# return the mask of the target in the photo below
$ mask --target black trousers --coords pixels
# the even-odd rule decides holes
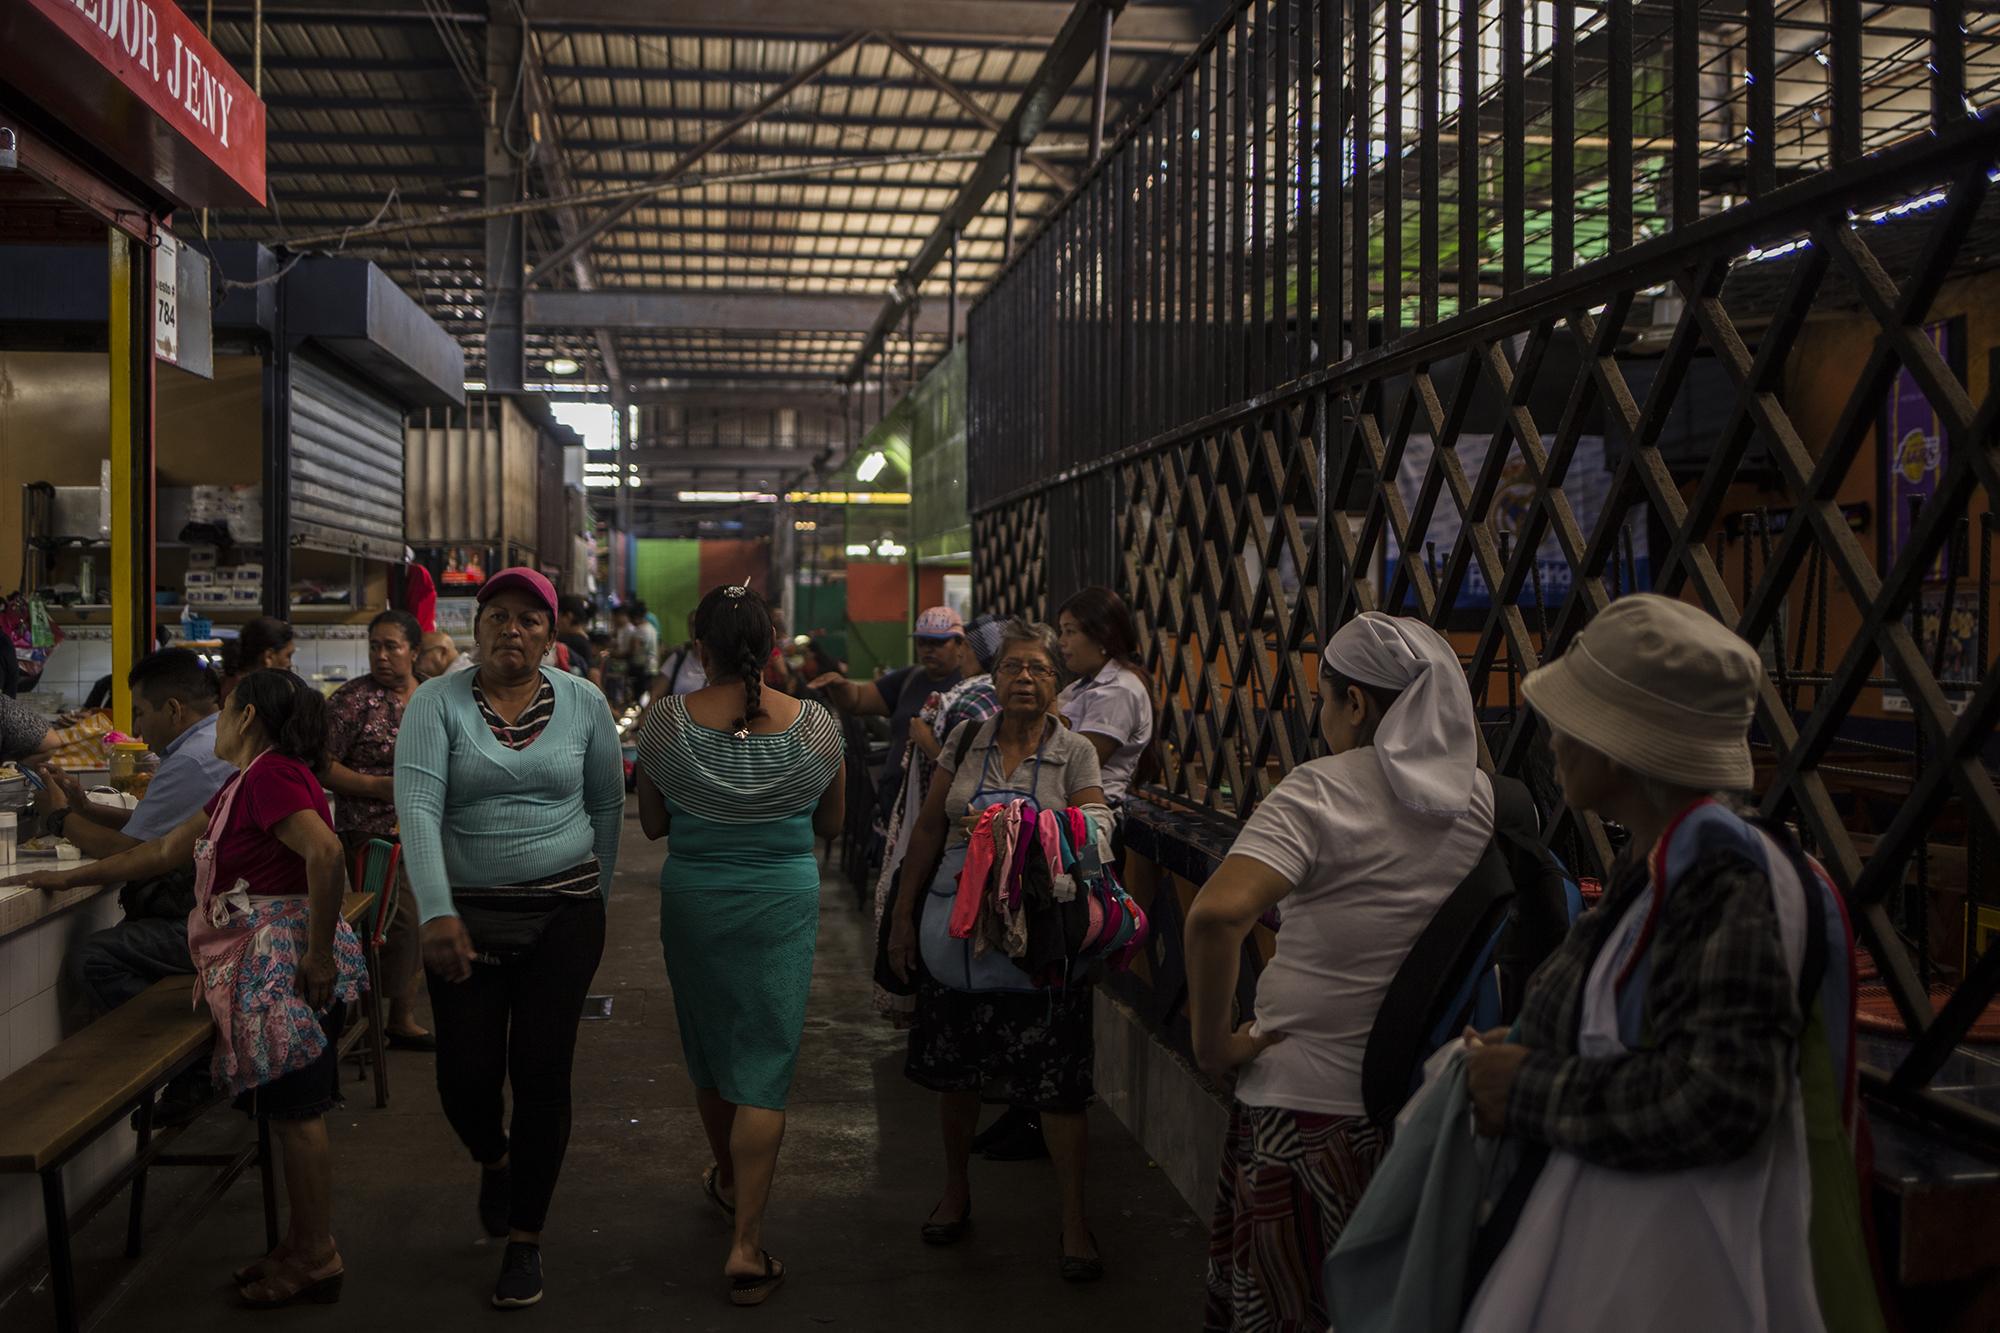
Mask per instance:
[[[602,896],[566,900],[551,916],[535,946],[515,962],[475,962],[470,979],[457,984],[426,972],[436,1027],[438,1086],[446,1118],[474,1158],[484,1165],[509,1157],[513,1191],[508,1224],[517,1231],[542,1231],[566,1149],[571,1123],[571,1074],[582,1008],[605,945],[605,910]],[[503,1119],[503,1085],[512,1090],[511,1127]]]

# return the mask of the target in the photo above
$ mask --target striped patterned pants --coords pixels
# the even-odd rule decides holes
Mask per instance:
[[[1235,1104],[1222,1159],[1210,1239],[1204,1333],[1327,1333],[1329,1318],[1322,1290],[1321,1266],[1360,1199],[1386,1149],[1384,1137],[1366,1117],[1330,1115]]]

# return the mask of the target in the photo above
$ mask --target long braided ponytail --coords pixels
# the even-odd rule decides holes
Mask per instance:
[[[740,738],[747,737],[750,723],[766,714],[761,699],[764,667],[773,649],[775,632],[770,608],[763,598],[747,584],[716,587],[703,598],[690,621],[693,636],[703,647],[710,663],[719,668],[732,664],[744,690],[744,711],[730,729]]]

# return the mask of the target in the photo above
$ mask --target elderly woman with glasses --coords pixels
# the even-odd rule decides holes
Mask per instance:
[[[1086,1108],[1094,1098],[1091,988],[1075,979],[1062,988],[1039,988],[1006,954],[951,937],[946,926],[969,845],[968,821],[989,807],[1024,798],[1047,810],[1076,807],[1107,823],[1098,757],[1090,741],[1065,727],[1053,711],[1060,681],[1060,647],[1051,627],[1015,619],[1003,628],[993,673],[1001,713],[981,723],[967,722],[947,738],[937,758],[941,778],[931,783],[906,855],[906,885],[927,885],[927,891],[898,894],[888,956],[897,975],[920,977],[906,1073],[913,1081],[940,1093],[946,1175],[944,1195],[921,1229],[927,1244],[950,1245],[965,1237],[971,1223],[970,1148],[982,1102],[1031,1108],[1041,1115],[1061,1194],[1061,1274],[1068,1281],[1094,1281],[1104,1271],[1085,1211]]]

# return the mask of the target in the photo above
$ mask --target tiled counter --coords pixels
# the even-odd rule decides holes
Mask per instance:
[[[5,1077],[57,1044],[64,1034],[66,1018],[75,1019],[76,998],[62,981],[63,962],[72,947],[90,934],[118,922],[120,914],[116,890],[92,887],[52,895],[35,888],[0,887],[0,1077]],[[0,1274],[11,1270],[43,1241],[42,1200],[38,1180],[33,1176],[0,1176]],[[131,1158],[135,1143],[133,1132],[121,1126],[92,1145],[65,1169],[69,1199],[81,1202]],[[35,867],[21,864],[6,871],[8,875]]]

